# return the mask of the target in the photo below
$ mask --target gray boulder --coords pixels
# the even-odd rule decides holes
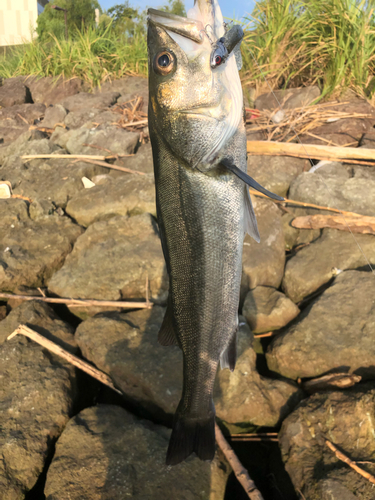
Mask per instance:
[[[86,89],[87,85],[81,80],[77,78],[72,78],[66,79],[63,77],[54,78],[54,77],[29,77],[25,79],[25,85],[29,88],[33,103],[42,103],[48,106],[52,104],[60,103],[65,99]]]
[[[326,284],[341,271],[352,269],[367,268],[367,262],[359,248],[358,244],[371,263],[375,265],[375,248],[373,235],[367,235],[355,234],[355,240],[350,233],[331,229],[323,229],[322,236],[297,252],[293,257],[288,260],[285,270],[282,286],[285,293],[296,304],[306,297],[315,292],[322,286]]]
[[[33,125],[35,120],[41,119],[45,111],[45,106],[41,104],[28,104],[22,104],[0,109],[0,139],[3,144],[7,145],[13,142],[23,134],[28,132],[30,125]]]
[[[94,94],[83,92],[82,92],[72,95],[62,100],[61,103],[69,112],[75,111],[86,108],[93,109],[104,109],[109,107],[115,104],[120,96],[120,92],[105,92]]]
[[[48,107],[45,112],[45,115],[43,121],[43,127],[50,128],[54,128],[58,124],[62,124],[67,115],[66,109],[60,104],[56,104],[56,105]]]
[[[302,107],[306,107],[319,97],[321,93],[319,88],[316,86],[311,86],[309,87],[305,87],[293,89],[277,90],[272,93],[262,94],[255,101],[255,108],[261,110],[272,110],[279,107],[279,102],[282,109],[292,109]]]
[[[135,500],[188,500],[198,499],[223,500],[227,478],[230,471],[228,464],[217,456],[212,463],[205,462],[192,458],[173,468],[165,466],[165,457],[170,431],[147,421],[140,421],[120,407],[107,405],[99,405],[82,411],[69,422],[57,443],[55,455],[48,471],[45,489],[46,500],[59,500],[64,497],[73,500],[109,500],[131,498]]]
[[[0,411],[1,425],[0,446],[2,458],[0,462],[0,487],[2,500],[23,500],[28,491],[35,485],[44,468],[47,459],[53,451],[55,440],[61,433],[72,414],[75,396],[75,373],[73,369],[37,344],[20,335],[9,341],[5,341],[0,347],[0,369],[2,376],[0,392]],[[45,306],[28,304],[12,311],[6,319],[0,322],[0,334],[2,339],[14,330],[16,323],[30,321],[36,330],[60,343],[58,337],[62,336],[62,346],[75,345],[70,327],[57,318],[52,311],[48,312]]]
[[[141,214],[146,212],[156,215],[155,194],[155,190],[154,179],[152,175],[144,176],[133,174],[125,174],[115,179],[109,176],[101,184],[89,189],[80,192],[69,201],[65,211],[81,225],[86,227],[96,221],[106,219],[115,215],[125,215],[132,216]]]
[[[337,276],[332,286],[327,289],[313,304],[305,309],[294,323],[286,329],[272,341],[267,354],[267,362],[270,369],[292,379],[314,377],[335,371],[355,373],[365,377],[375,378],[375,313],[373,301],[375,293],[375,281],[372,273],[356,271],[346,271]]]
[[[29,91],[20,78],[12,78],[8,79],[5,79],[0,87],[0,107],[5,108],[26,103],[31,103],[31,97]]]
[[[355,388],[342,392],[338,392],[317,394],[302,402],[293,413],[284,420],[279,436],[279,443],[286,469],[296,489],[308,500],[372,500],[374,496],[373,486],[370,482],[337,458],[325,443],[327,439],[354,462],[365,462],[357,464],[364,470],[374,474],[373,460],[375,449],[372,418],[375,401],[375,392],[373,386],[368,385],[361,388]]]
[[[128,155],[134,153],[138,144],[139,138],[139,133],[134,132],[130,132],[112,125],[105,124],[98,128],[92,128],[88,125],[81,128],[67,131],[58,127],[50,138],[52,142],[67,150],[70,154],[99,155],[105,155],[111,154]]]
[[[253,202],[255,213],[257,218],[260,236],[260,243],[258,243],[247,234],[244,243],[242,269],[243,267],[241,288],[243,296],[248,290],[260,285],[278,288],[283,277],[285,261],[285,245],[281,217],[281,213],[277,207],[273,202],[259,198],[254,197]]]
[[[298,307],[288,298],[282,293],[270,287],[259,286],[247,293],[245,300],[242,313],[248,322],[253,333],[262,333],[280,329],[286,325],[296,317],[300,312]]]
[[[128,397],[155,417],[166,420],[166,414],[172,415],[175,411],[181,396],[182,384],[182,353],[178,346],[163,347],[158,343],[157,336],[165,313],[165,309],[155,305],[151,310],[143,310],[127,313],[107,313],[90,318],[80,324],[77,329],[75,337],[84,357],[93,363],[101,370],[110,375],[116,386],[124,392]]]
[[[137,149],[137,153],[133,156],[129,157],[120,158],[116,160],[116,164],[130,169],[146,173],[147,174],[153,174],[154,170],[153,163],[152,150],[150,142],[149,143],[142,145]],[[121,172],[113,170],[111,172],[111,176],[117,177],[121,175]]]
[[[375,211],[375,200],[373,194],[375,187],[375,171],[370,168],[355,168],[335,162],[329,162],[324,164],[314,172],[305,172],[298,176],[292,183],[290,187],[289,197],[294,200],[320,205],[371,216]]]
[[[281,196],[286,197],[291,183],[295,178],[305,170],[308,169],[309,162],[303,159],[284,156],[279,156],[275,157],[269,156],[263,156],[249,155],[247,160],[248,174],[264,187],[269,190]]]
[[[147,275],[149,280],[150,295],[153,300],[165,302],[168,290],[168,283],[160,241],[155,224],[150,214],[144,214],[129,218],[122,216],[115,216],[109,219],[93,223],[77,241],[72,252],[66,260],[62,269],[54,274],[48,285],[51,292],[64,297],[87,298],[107,300],[134,299],[143,299],[146,294],[145,286]],[[82,309],[75,307],[71,311],[75,314],[95,314],[98,310],[94,308]]]
[[[67,254],[71,252],[74,242],[82,232],[81,228],[66,217],[52,216],[47,216],[37,221],[27,220],[22,220],[9,224],[9,214],[0,219],[0,249],[2,256],[0,263],[0,291],[19,293],[26,287],[37,288],[45,285],[54,272],[61,267]],[[6,211],[12,210],[12,203],[5,205]]]

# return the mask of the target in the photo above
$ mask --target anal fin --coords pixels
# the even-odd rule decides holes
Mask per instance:
[[[167,346],[178,345],[177,339],[175,334],[172,317],[173,313],[172,307],[170,299],[168,299],[167,307],[161,327],[158,334],[158,342],[163,346]]]
[[[221,369],[228,368],[232,371],[234,371],[237,358],[237,329],[236,329],[226,349],[222,353],[220,357],[220,365]]]

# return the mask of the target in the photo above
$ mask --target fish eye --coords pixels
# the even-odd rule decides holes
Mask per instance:
[[[167,51],[163,51],[163,52],[157,54],[154,60],[154,68],[157,73],[162,75],[166,75],[168,74],[174,69],[175,65],[175,59],[172,53]]]
[[[216,65],[220,65],[222,61],[222,60],[221,56],[217,55],[216,55],[215,59],[215,63]]]

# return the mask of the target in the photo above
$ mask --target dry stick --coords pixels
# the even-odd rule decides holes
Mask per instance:
[[[285,198],[283,201],[273,200],[272,201],[279,204],[283,203],[292,204],[308,208],[313,208],[317,209],[330,211],[351,216],[358,217],[362,217],[362,215],[329,207],[322,206],[309,203],[302,202]],[[269,197],[253,189],[249,189],[250,193],[253,195],[269,199]]]
[[[238,480],[251,500],[264,500],[261,494],[250,477],[247,470],[243,466],[236,455],[234,451],[228,443],[224,437],[218,425],[215,422],[215,428],[216,440],[219,446],[223,452],[226,458],[230,464]]]
[[[337,161],[358,160],[370,160],[375,161],[375,150],[367,149],[329,146],[306,144],[286,143],[266,141],[247,141],[247,152],[256,155],[270,155],[275,156],[279,155],[303,157],[318,159],[322,159],[324,158]]]
[[[372,483],[375,484],[375,477],[361,468],[357,466],[355,462],[354,462],[337,448],[334,444],[327,440],[325,440],[326,445],[332,450],[337,458],[342,461],[348,465],[365,478]]]
[[[94,164],[108,168],[130,173],[141,175],[147,175],[143,172],[107,163],[104,160],[111,158],[116,156],[106,156],[84,155],[57,155],[59,154],[53,155],[49,154],[41,155],[24,155],[19,158],[28,160],[37,159],[51,159],[55,158],[60,159],[76,159],[85,162],[89,163]],[[120,157],[135,156],[133,155],[117,155]]]
[[[123,128],[132,127],[139,125],[147,124],[148,123],[148,119],[144,119],[146,120],[142,120],[134,122],[132,122],[119,125]]]
[[[61,347],[33,330],[25,325],[20,325],[13,333],[8,336],[9,341],[18,334],[23,335],[31,339],[85,372],[105,385],[122,395],[124,394],[113,385],[111,378],[106,374],[74,355],[70,353]],[[247,471],[238,459],[235,453],[225,439],[219,427],[215,422],[216,440],[231,466],[238,480],[244,488],[246,492],[251,500],[264,500],[261,494],[257,489],[254,483],[250,478]]]
[[[100,306],[120,308],[132,308],[130,309],[152,308],[153,304],[147,301],[145,302],[116,301],[110,301],[90,299],[77,299],[59,298],[38,296],[18,295],[11,294],[5,293],[0,293],[0,298],[11,299],[17,299],[26,301],[30,301],[35,300],[49,303],[53,303],[71,305],[75,307],[82,306],[89,307]]]
[[[83,159],[79,160],[85,162],[92,164],[95,164],[101,166],[107,167],[108,168],[130,173],[141,175],[146,175],[145,173],[116,165],[107,163],[103,161],[92,160],[88,158]]]
[[[46,348],[50,351],[66,360],[70,363],[111,388],[118,393],[121,394],[123,393],[115,387],[110,377],[96,368],[72,354],[53,342],[33,330],[25,325],[19,325],[17,329],[13,333],[8,336],[8,341],[18,334],[24,335],[34,341]]]

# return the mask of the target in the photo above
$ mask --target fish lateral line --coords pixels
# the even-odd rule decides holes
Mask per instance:
[[[272,199],[279,201],[285,201],[285,198],[273,193],[262,186],[250,176],[246,173],[237,167],[230,158],[225,158],[221,160],[221,164],[229,170],[246,184],[256,190],[262,193]]]

